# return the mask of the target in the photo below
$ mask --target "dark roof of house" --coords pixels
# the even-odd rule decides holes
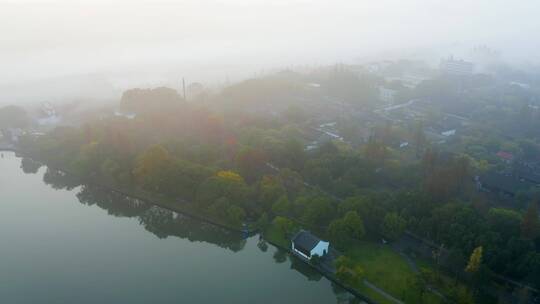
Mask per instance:
[[[515,194],[520,191],[524,191],[529,189],[535,185],[527,181],[523,181],[513,176],[506,175],[499,173],[492,172],[488,172],[480,177],[480,180],[483,186],[491,188],[495,188],[508,193]]]
[[[504,151],[500,151],[495,154],[500,158],[507,160],[512,160],[514,156],[513,155],[512,153]]]
[[[433,124],[433,129],[434,129],[440,133],[446,131],[456,129],[460,129],[458,128],[462,127],[462,123],[460,120],[450,117],[447,116]]]
[[[540,172],[534,170],[526,166],[522,165],[517,165],[514,167],[516,175],[520,177],[521,178],[536,184],[540,184]]]
[[[301,230],[293,237],[292,241],[294,244],[295,248],[299,248],[304,250],[308,252],[310,252],[321,240],[309,232],[310,231]]]

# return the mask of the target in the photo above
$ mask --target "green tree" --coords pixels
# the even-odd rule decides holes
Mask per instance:
[[[417,157],[420,157],[425,145],[426,141],[426,139],[424,131],[423,121],[418,121],[414,135],[414,144]]]
[[[164,87],[160,87],[153,89],[141,89],[137,88],[128,90],[123,93],[121,99],[120,106],[123,111],[138,113],[161,113],[164,111],[183,105],[182,99],[176,90]]]
[[[402,295],[403,300],[407,303],[416,303],[420,304],[424,303],[424,296],[427,292],[427,288],[425,280],[421,272],[410,277],[406,279],[406,287],[403,291],[403,297]]]
[[[521,234],[525,239],[529,239],[534,240],[540,236],[540,222],[538,208],[538,204],[535,202],[530,203],[521,223]]]
[[[343,219],[343,222],[346,229],[351,238],[359,239],[362,238],[365,234],[365,230],[363,222],[360,216],[354,211],[350,211],[345,214],[345,215]]]
[[[321,257],[319,255],[315,254],[316,255],[313,255],[309,261],[310,264],[314,266],[319,266],[321,262]]]
[[[281,235],[285,238],[289,237],[292,232],[293,232],[294,226],[293,222],[287,218],[280,216],[276,216],[273,221],[273,225],[280,231]]]
[[[283,153],[280,158],[279,162],[285,167],[289,168],[293,170],[302,170],[303,166],[306,159],[306,156],[303,145],[296,139],[290,138],[285,142],[284,147]]]
[[[308,225],[313,227],[316,226],[322,226],[326,224],[332,217],[334,213],[334,209],[330,200],[326,198],[320,197],[316,198],[308,201],[304,206],[304,210],[302,216],[302,220]]]
[[[462,255],[462,250],[455,249],[451,249],[446,260],[446,264],[450,270],[454,275],[455,282],[457,285],[458,279],[458,278],[465,263],[466,258]]]
[[[265,211],[259,218],[256,223],[257,228],[261,230],[261,231],[265,231],[269,226],[270,225],[270,221],[267,213]]]
[[[382,143],[376,140],[372,137],[371,137],[365,147],[365,156],[370,160],[375,162],[379,162],[379,163],[384,161],[388,155],[388,150],[386,146]]]
[[[305,187],[303,180],[301,175],[295,171],[286,168],[280,170],[279,176],[286,191],[289,197],[293,198],[297,196]]]
[[[168,176],[164,174],[170,166],[172,161],[168,151],[163,146],[157,145],[152,147],[151,147],[142,154],[137,160],[135,168],[133,172],[135,179],[139,185],[145,189],[158,192]]]
[[[462,285],[452,285],[448,296],[450,301],[453,303],[468,304],[474,304],[475,302],[474,298],[472,294],[468,288]]]
[[[364,272],[363,268],[359,265],[354,263],[351,259],[347,257],[342,255],[335,260],[336,273],[336,277],[342,282],[348,285],[353,286],[358,286],[361,282],[364,276]]]
[[[522,215],[516,211],[508,209],[502,208],[492,208],[488,211],[487,218],[487,222],[491,231],[498,234],[500,237],[501,242],[505,242],[512,237],[521,235],[520,234],[522,218]]]
[[[237,154],[236,160],[240,173],[245,177],[248,182],[252,182],[256,180],[262,173],[266,166],[267,159],[265,155],[261,150],[250,148],[246,148],[241,151]]]
[[[288,196],[282,195],[272,206],[272,212],[277,215],[287,216],[288,214],[289,216],[292,211],[292,205],[287,197]]]
[[[229,206],[226,213],[227,215],[227,220],[231,223],[235,225],[240,225],[243,221],[246,215],[246,214],[243,208],[242,208],[238,206],[233,205]]]
[[[283,186],[279,177],[271,175],[265,175],[259,183],[258,192],[258,197],[264,210],[270,210],[275,202],[286,194],[285,188]]]
[[[121,172],[121,168],[119,164],[114,160],[110,158],[106,158],[103,162],[100,167],[100,170],[101,174],[107,177],[117,178],[120,172]]]
[[[390,240],[395,240],[399,238],[402,234],[406,227],[406,221],[400,216],[394,212],[386,214],[381,225],[380,230],[381,234],[386,238]]]
[[[337,248],[345,249],[350,242],[351,239],[359,239],[363,237],[365,233],[363,222],[359,215],[354,211],[348,211],[343,218],[334,220],[330,224],[328,228],[328,233],[332,241]]]
[[[231,171],[220,171],[208,178],[198,187],[197,202],[200,206],[202,208],[208,207],[221,198],[226,198],[233,204],[244,208],[247,203],[247,199],[249,190],[242,177],[238,173]]]
[[[347,212],[351,211],[355,211],[360,214],[361,214],[363,208],[366,204],[366,202],[367,198],[362,196],[355,196],[353,197],[349,197],[347,198],[343,201],[339,203],[338,208],[338,213],[342,216],[346,214]]]
[[[76,173],[84,176],[94,174],[100,169],[100,162],[102,161],[100,153],[100,145],[97,141],[93,141],[80,147],[80,151],[76,159],[71,166]]]

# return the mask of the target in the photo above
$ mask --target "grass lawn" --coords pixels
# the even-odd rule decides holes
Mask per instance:
[[[403,292],[409,288],[407,281],[413,278],[415,274],[402,256],[392,250],[389,246],[367,241],[358,242],[350,249],[345,252],[345,255],[350,257],[364,269],[365,275],[365,279],[388,293],[394,297],[401,300],[403,296]],[[375,291],[362,284],[357,286],[358,290],[375,300],[381,303],[393,303],[383,297]],[[429,292],[424,295],[424,303],[441,303],[441,299],[435,295]]]
[[[365,273],[364,278],[373,284],[382,289],[397,299],[402,299],[404,290],[411,287],[406,282],[416,275],[401,255],[395,252],[387,245],[378,244],[374,242],[366,241],[359,241],[352,248],[343,253],[352,259],[362,267]],[[275,244],[288,248],[290,245],[290,240],[282,235],[284,234],[271,224],[264,232],[264,236],[266,240]],[[361,293],[382,304],[394,304],[394,302],[389,300],[376,291],[361,282],[355,287]],[[429,304],[442,303],[441,299],[437,296],[429,292],[424,295],[424,303]],[[418,266],[432,268],[424,263],[423,263]]]
[[[407,287],[407,280],[413,277],[414,273],[404,259],[398,254],[393,251],[386,245],[379,244],[368,242],[358,242],[353,248],[345,252],[345,254],[361,265],[365,272],[365,278],[372,283],[390,294],[396,298],[401,298],[402,293]]]
[[[435,288],[442,293],[447,295],[451,293],[452,289],[455,289],[457,285],[459,288],[469,289],[463,282],[459,281],[456,282],[452,274],[441,270],[439,274],[438,281],[433,283],[434,288]],[[417,258],[415,261],[420,269],[421,268],[434,269],[435,266],[433,262],[423,259]]]
[[[407,281],[413,278],[415,274],[403,257],[391,249],[388,245],[384,245],[372,242],[362,241],[355,244],[353,248],[346,251],[345,255],[351,258],[361,266],[364,270],[364,278],[373,284],[382,289],[397,299],[403,300],[404,292],[410,288]],[[393,303],[378,293],[363,284],[355,287],[362,293],[376,301],[382,303]],[[443,299],[431,292],[425,292],[423,299],[423,303],[428,303],[432,304],[439,303],[443,303]],[[445,294],[448,290],[445,288],[448,287],[452,281],[448,276],[441,274],[441,285],[435,287]],[[419,268],[433,269],[433,265],[429,261],[417,260],[417,264]]]
[[[394,302],[389,300],[364,284],[362,284],[356,288],[360,293],[366,296],[380,304],[395,304]]]

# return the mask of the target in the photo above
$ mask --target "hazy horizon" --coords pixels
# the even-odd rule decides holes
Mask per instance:
[[[0,217],[2,247],[0,297],[3,303],[196,303],[272,303],[540,304],[540,79],[539,0],[309,0],[0,0]]]
[[[95,77],[107,82],[116,90],[135,85],[169,83],[184,76],[193,81],[217,83],[244,78],[268,69],[281,68],[293,65],[321,65],[339,62],[353,63],[384,58],[410,58],[435,60],[452,54],[467,59],[469,50],[478,45],[485,45],[500,52],[500,59],[508,63],[528,65],[539,63],[539,57],[535,52],[540,42],[531,39],[540,27],[540,23],[532,14],[540,9],[540,2],[524,1],[510,5],[505,1],[433,1],[413,0],[404,5],[401,1],[386,0],[375,3],[371,1],[274,1],[270,2],[237,0],[227,1],[210,0],[194,1],[50,1],[46,0],[0,1],[0,38],[0,87],[11,88],[57,78]],[[21,96],[7,94],[0,97],[0,103],[11,102]]]

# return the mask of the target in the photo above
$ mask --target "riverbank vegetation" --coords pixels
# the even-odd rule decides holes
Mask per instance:
[[[308,109],[282,102],[272,104],[279,115],[253,110],[264,108],[267,102],[290,96],[310,97],[314,93],[289,77],[285,82],[271,78],[237,84],[200,104],[186,101],[172,89],[130,90],[122,97],[120,108],[135,117],[110,115],[78,127],[60,127],[43,136],[27,136],[21,139],[20,149],[49,165],[116,188],[140,191],[167,202],[173,208],[184,209],[236,229],[256,227],[262,230],[266,238],[284,247],[289,247],[289,238],[300,228],[309,229],[327,240],[353,262],[351,275],[356,276],[359,268],[363,270],[362,277],[397,298],[409,302],[437,303],[444,299],[488,303],[494,299],[492,278],[495,273],[539,287],[540,277],[539,230],[536,202],[531,197],[527,204],[532,211],[517,210],[485,204],[486,197],[476,191],[473,176],[486,168],[477,154],[460,151],[442,151],[427,141],[421,123],[398,128],[387,123],[374,124],[363,144],[355,144],[355,140],[339,140],[326,133],[313,144],[313,121]],[[342,93],[344,99],[356,100],[363,97],[367,102],[355,106],[368,109],[373,107],[371,84],[377,79],[357,78],[338,70],[326,80],[320,78],[323,89]],[[482,261],[474,273],[464,271],[469,257],[478,246],[484,248]],[[333,77],[367,84],[360,90],[343,93]],[[392,143],[401,136],[409,138],[412,149],[404,153]],[[338,124],[345,134],[356,127],[345,119]],[[423,265],[424,271],[413,264],[416,256],[433,261]],[[362,280],[355,280],[353,285],[360,290],[366,290]],[[421,87],[413,93],[429,94],[428,88]],[[261,90],[267,92],[262,101],[255,101]],[[410,265],[399,252],[413,260]],[[413,241],[403,239],[414,234]]]

